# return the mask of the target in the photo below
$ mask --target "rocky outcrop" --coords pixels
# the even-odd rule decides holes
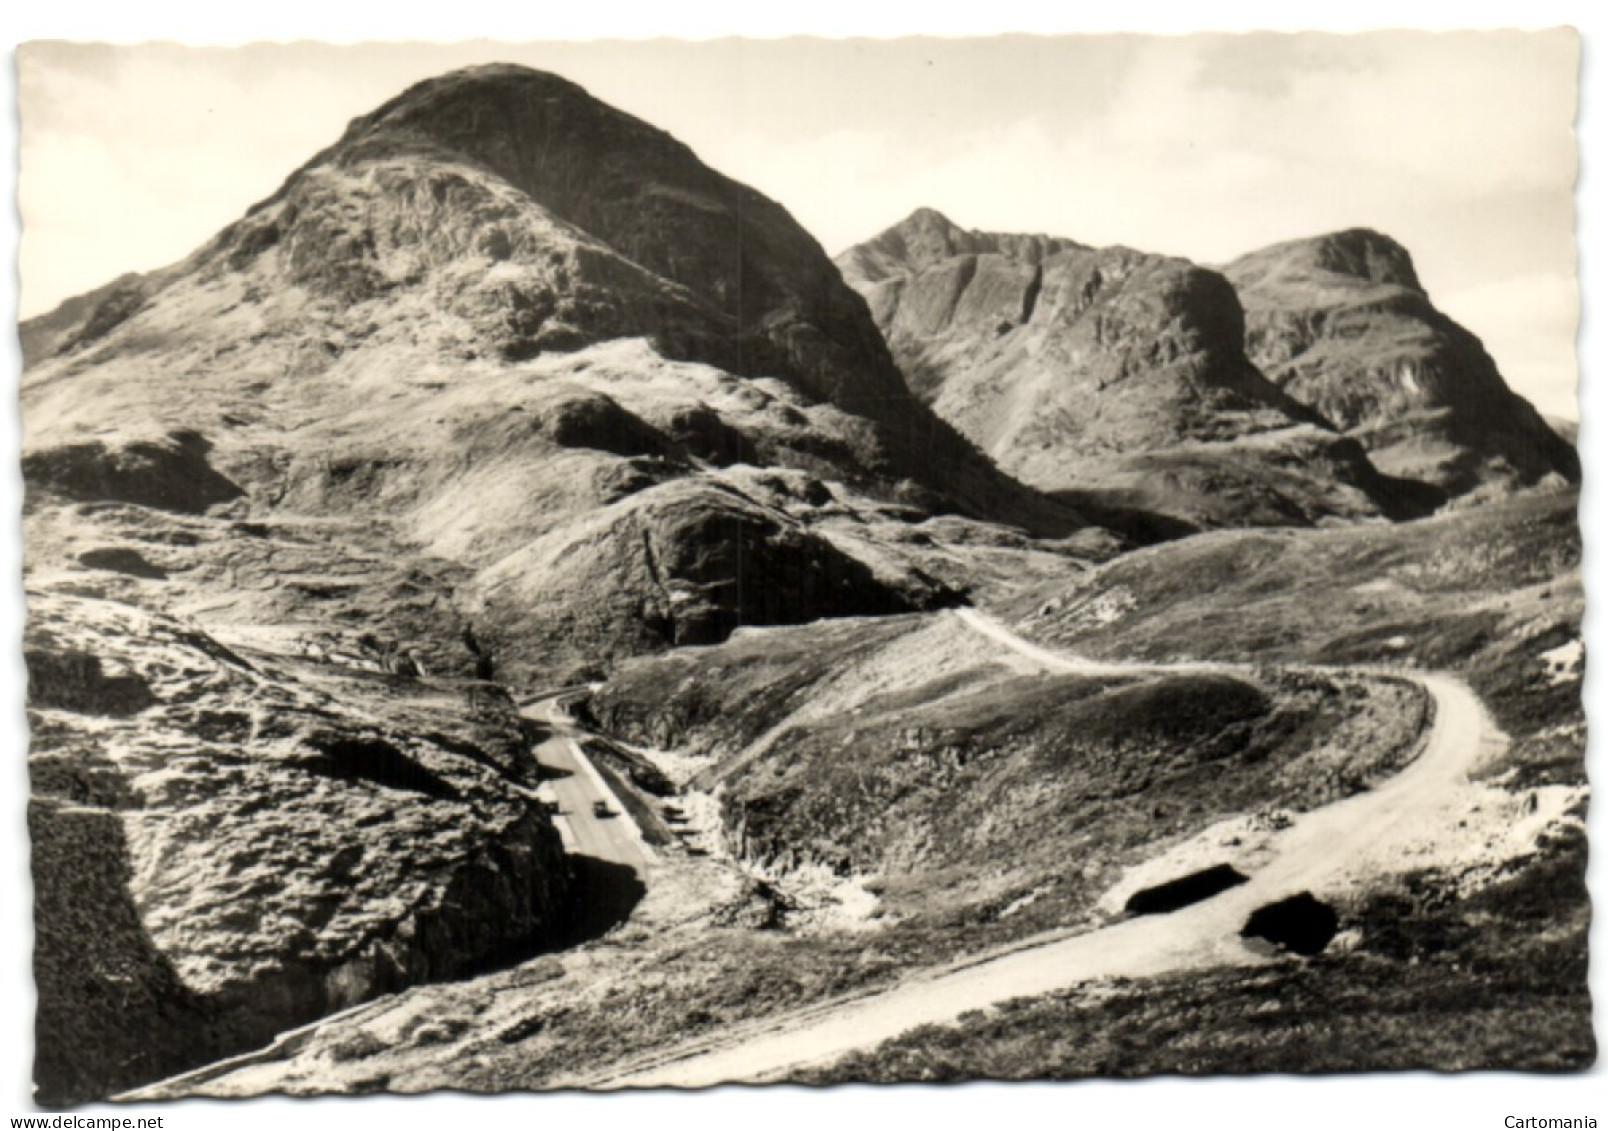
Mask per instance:
[[[49,312],[19,323],[19,337],[24,367],[28,367],[70,346],[90,341],[119,321],[118,312],[132,313],[140,301],[132,296],[142,292],[142,277],[135,273],[128,273],[99,288],[68,299]]]
[[[992,233],[961,229],[936,210],[920,207],[903,222],[840,254],[835,262],[843,275],[857,289],[926,270],[957,257],[997,255],[1018,263],[1037,265],[1059,252],[1090,249],[1072,240],[1039,234]]]
[[[856,273],[871,253],[853,248],[838,258],[847,279],[861,288],[912,384],[944,416],[998,460],[1042,486],[1071,487],[1066,459],[1162,448],[1185,441],[1222,439],[1311,421],[1313,417],[1264,380],[1243,355],[1243,317],[1231,286],[1219,275],[1180,260],[1115,248],[1097,250],[1064,241],[963,232],[937,213],[925,209],[878,238],[877,278]],[[901,271],[889,251],[894,246],[912,251]]]
[[[529,954],[558,937],[569,869],[553,827],[525,792],[536,777],[517,719],[484,701],[473,714],[413,680],[338,675],[300,660],[228,648],[181,622],[116,602],[30,593],[27,639],[33,795],[29,810],[36,906],[35,970],[39,994],[36,1078],[43,1100],[65,1103],[99,1096],[265,1042],[282,1030],[375,995]]]
[[[1297,403],[1267,380],[1244,355],[1244,318],[1232,286],[1220,275],[1184,261],[1120,248],[1092,249],[1068,240],[964,231],[934,211],[923,209],[889,231],[838,256],[845,278],[865,296],[912,388],[1012,475],[1095,510],[1116,500],[1142,503],[1193,525],[1241,525],[1421,513],[1415,492],[1392,490],[1354,449],[1323,451],[1313,466],[1307,457],[1340,443],[1320,415]],[[1154,482],[1158,464],[1172,468],[1164,489],[1135,494],[1135,480]]]
[[[663,335],[668,352],[745,373],[790,375],[817,397],[870,410],[903,392],[874,331],[816,243],[774,201],[711,170],[672,136],[595,100],[573,82],[519,67],[494,65],[459,71],[420,83],[349,126],[341,140],[294,175],[283,190],[220,241],[230,256],[282,244],[292,271],[360,290],[397,278],[386,259],[399,250],[414,261],[475,251],[474,258],[499,265],[494,286],[507,293],[504,351],[517,352],[639,334]],[[367,182],[385,206],[373,228],[349,212],[352,181]],[[329,238],[352,254],[329,255]],[[585,291],[599,285],[596,304]],[[326,278],[335,262],[341,277]]]
[[[133,439],[111,446],[99,441],[34,449],[23,456],[23,476],[32,489],[79,501],[119,501],[186,513],[199,513],[211,506],[242,496],[240,487],[213,469],[207,458],[211,445],[203,436],[191,430],[180,430],[155,440]]]
[[[1322,414],[1359,440],[1386,474],[1424,480],[1457,495],[1486,484],[1504,487],[1531,485],[1551,474],[1577,483],[1580,463],[1572,446],[1553,431],[1527,401],[1511,392],[1478,338],[1436,309],[1421,285],[1407,249],[1374,231],[1356,229],[1277,245],[1245,255],[1224,268],[1246,309],[1246,348],[1253,361],[1288,394]]]

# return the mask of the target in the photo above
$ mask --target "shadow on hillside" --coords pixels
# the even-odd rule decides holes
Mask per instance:
[[[570,895],[565,907],[565,924],[558,933],[555,949],[566,949],[598,938],[628,919],[645,894],[646,888],[637,872],[628,866],[583,855],[571,856],[573,872]]]
[[[33,967],[38,996],[34,1074],[39,1104],[50,1108],[95,1100],[249,1046],[259,1035],[230,1033],[204,1001],[186,987],[168,957],[157,948],[144,927],[130,892],[133,871],[122,823],[117,814],[46,795],[29,803],[35,902],[35,944]]]

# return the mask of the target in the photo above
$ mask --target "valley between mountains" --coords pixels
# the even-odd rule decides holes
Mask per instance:
[[[1588,993],[1578,456],[1423,289],[1405,247],[1362,228],[1282,243],[1216,266],[1056,236],[969,231],[929,208],[831,259],[779,204],[709,168],[677,140],[551,74],[497,64],[427,79],[362,117],[240,219],[170,268],[121,278],[22,326],[27,623],[38,1095],[43,1102],[298,1094],[1405,1069],[1581,1069],[1596,1057]]]

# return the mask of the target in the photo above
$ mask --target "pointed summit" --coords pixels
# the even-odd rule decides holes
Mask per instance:
[[[1339,276],[1366,283],[1399,287],[1423,293],[1409,250],[1389,236],[1367,228],[1354,228],[1323,235],[1281,242],[1242,257],[1232,265],[1232,271],[1241,286],[1265,279],[1317,281],[1326,276]]]
[[[1245,255],[1223,269],[1237,289],[1246,313],[1246,350],[1269,378],[1297,400],[1314,408],[1359,440],[1385,472],[1424,480],[1457,495],[1486,485],[1522,487],[1554,474],[1574,483],[1580,475],[1578,455],[1523,398],[1512,392],[1478,338],[1434,307],[1420,283],[1407,250],[1388,236],[1366,229],[1351,230],[1281,243]]]
[[[867,412],[899,395],[899,379],[871,325],[819,246],[777,203],[705,166],[692,150],[663,131],[597,100],[576,84],[544,72],[502,64],[460,70],[419,83],[349,125],[341,139],[298,170],[276,194],[223,236],[215,252],[237,270],[268,248],[279,247],[293,278],[343,302],[362,301],[398,287],[436,289],[436,305],[469,317],[490,349],[512,359],[624,336],[652,336],[668,354],[749,375],[782,375],[814,396]]]
[[[991,233],[964,229],[935,209],[923,206],[882,233],[845,251],[835,259],[845,279],[857,287],[915,273],[958,255],[998,254],[1023,263],[1037,264],[1047,256],[1065,250],[1084,246],[1074,241],[1042,235],[1024,235]]]

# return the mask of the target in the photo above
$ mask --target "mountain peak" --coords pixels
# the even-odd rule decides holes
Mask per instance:
[[[455,148],[474,150],[493,138],[529,139],[532,125],[549,125],[555,116],[572,115],[588,123],[603,121],[635,133],[668,140],[669,135],[593,97],[580,85],[551,73],[509,63],[489,63],[460,69],[419,81],[373,111],[354,120],[335,149],[348,149],[376,136],[412,131],[449,143]]]
[[[1393,238],[1368,228],[1355,228],[1274,245],[1245,255],[1223,268],[1239,293],[1246,315],[1248,353],[1268,377],[1298,400],[1313,407],[1358,439],[1386,473],[1422,480],[1457,495],[1487,484],[1528,485],[1552,473],[1577,482],[1580,466],[1574,449],[1550,430],[1531,405],[1511,390],[1477,337],[1435,308],[1417,277],[1409,252]]]
[[[1315,242],[1315,259],[1318,265],[1331,272],[1350,275],[1376,283],[1397,285],[1416,290],[1422,290],[1410,253],[1397,241],[1385,234],[1366,228],[1353,228],[1319,237]]]
[[[399,288],[434,289],[434,303],[468,319],[489,349],[511,361],[619,337],[650,336],[668,355],[750,375],[781,376],[817,398],[878,417],[896,416],[902,385],[875,328],[817,243],[776,202],[706,166],[686,144],[555,75],[510,64],[490,64],[425,79],[350,124],[338,141],[311,159],[206,252],[236,270],[271,247],[296,280],[348,306]]]
[[[907,217],[891,227],[889,231],[907,232],[912,231],[943,231],[957,233],[965,233],[963,229],[942,212],[927,206],[921,206],[910,213]]]

